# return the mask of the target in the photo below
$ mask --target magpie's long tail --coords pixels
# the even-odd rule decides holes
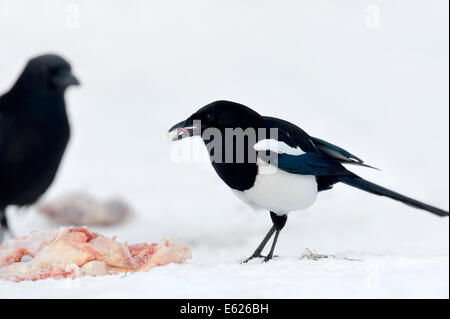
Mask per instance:
[[[449,216],[449,212],[426,204],[395,192],[370,182],[359,177],[355,175],[349,176],[341,176],[338,178],[340,182],[360,189],[377,195],[388,197],[395,200],[402,202],[408,205],[416,208],[425,210],[436,215],[444,217],[445,216]]]

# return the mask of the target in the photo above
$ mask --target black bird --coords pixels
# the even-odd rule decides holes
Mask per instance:
[[[196,135],[200,135],[207,146],[212,164],[217,174],[243,201],[252,206],[269,210],[273,225],[257,249],[248,260],[261,256],[262,251],[271,237],[275,234],[272,246],[264,261],[272,259],[278,237],[287,220],[287,214],[291,211],[306,209],[314,203],[318,192],[331,189],[335,183],[340,182],[376,195],[385,196],[402,202],[413,207],[425,210],[439,216],[449,216],[448,212],[410,198],[365,180],[345,168],[343,164],[351,164],[369,167],[359,158],[339,147],[323,140],[309,135],[299,127],[287,121],[276,118],[263,116],[243,105],[227,101],[216,101],[202,108],[185,120],[172,127],[169,131],[169,136],[174,140]]]
[[[30,60],[12,88],[0,98],[0,244],[4,233],[8,228],[5,210],[8,205],[27,206],[37,201],[49,187],[54,179],[63,155],[70,137],[70,127],[65,104],[64,94],[67,88],[72,85],[79,85],[79,82],[72,73],[70,64],[62,58],[56,55],[41,55]]]

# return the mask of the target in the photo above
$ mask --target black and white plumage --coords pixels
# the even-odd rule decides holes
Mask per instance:
[[[5,211],[6,207],[10,205],[25,206],[33,204],[46,191],[53,181],[70,137],[70,127],[65,104],[64,93],[69,86],[79,84],[78,80],[72,74],[71,67],[67,61],[56,55],[43,55],[30,60],[12,88],[0,98],[0,219],[1,223],[0,234],[0,243],[4,232],[8,227]]]
[[[250,258],[261,257],[261,252],[274,233],[275,235],[271,250],[265,258],[266,261],[272,258],[279,233],[286,223],[289,212],[308,208],[315,202],[318,192],[331,189],[335,183],[340,182],[365,191],[397,200],[413,207],[425,210],[439,216],[448,216],[448,212],[423,203],[367,181],[361,178],[345,168],[343,164],[350,164],[368,167],[360,158],[337,146],[321,139],[310,136],[300,128],[287,121],[271,117],[262,116],[244,105],[227,101],[216,101],[202,108],[185,120],[172,127],[168,132],[173,140],[200,134],[207,145],[214,142],[214,138],[204,132],[211,128],[217,129],[222,135],[220,157],[213,153],[218,150],[210,149],[210,155],[214,169],[221,179],[245,202],[251,206],[269,210],[274,224],[258,248]],[[227,141],[226,130],[238,128],[245,132],[249,128],[256,132],[256,139],[245,138],[241,148],[245,149],[243,159],[238,160],[236,155],[237,147],[235,141]],[[233,147],[233,160],[226,160],[226,144],[231,142]],[[270,136],[270,129],[276,129],[277,133],[276,139]],[[268,159],[276,158],[275,164]],[[200,127],[195,127],[196,123],[201,123]]]

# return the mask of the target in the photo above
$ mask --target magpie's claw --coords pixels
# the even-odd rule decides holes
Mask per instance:
[[[253,255],[248,258],[240,263],[242,264],[247,263],[251,260],[255,258],[268,258],[265,256],[263,256],[259,254],[257,255]]]
[[[263,261],[263,263],[266,263],[271,260],[275,258],[276,258],[280,257],[278,255],[275,255],[271,256],[266,256]]]

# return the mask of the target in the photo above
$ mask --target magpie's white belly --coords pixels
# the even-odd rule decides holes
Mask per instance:
[[[286,214],[291,211],[307,209],[315,202],[317,196],[318,190],[317,184],[315,176],[309,175],[304,175],[292,174],[281,170],[258,159],[258,165],[259,171],[253,187],[242,192],[236,192],[239,197],[249,202],[250,205],[266,209],[280,215]]]

